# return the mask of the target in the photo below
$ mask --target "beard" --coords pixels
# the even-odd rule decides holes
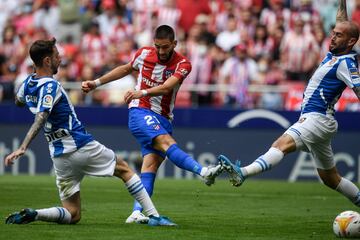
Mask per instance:
[[[57,67],[54,63],[53,65],[52,63],[51,68],[53,75],[57,74],[58,70],[58,65]]]
[[[166,58],[167,59],[162,60],[164,59],[161,59],[159,53],[157,53],[157,54],[159,61],[164,63],[169,61],[172,56],[174,52],[174,50],[173,50],[169,52]]]
[[[341,46],[332,48],[329,46],[329,51],[333,54],[335,55],[343,52],[346,50],[346,47]]]

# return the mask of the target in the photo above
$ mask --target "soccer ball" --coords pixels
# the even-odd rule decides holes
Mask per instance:
[[[341,237],[349,238],[354,237],[360,237],[360,215],[358,212],[352,211],[345,211],[336,216],[336,217],[333,223],[333,230],[336,236]]]

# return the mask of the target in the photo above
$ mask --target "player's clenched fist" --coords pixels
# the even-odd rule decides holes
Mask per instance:
[[[128,105],[131,101],[131,100],[135,99],[139,99],[139,98],[143,97],[143,93],[140,91],[136,91],[130,90],[129,92],[128,90],[124,96],[124,100]]]
[[[95,82],[96,81],[93,81],[89,80],[91,81],[86,81],[82,82],[82,91],[86,93],[87,93],[95,89],[97,86]]]
[[[12,165],[14,161],[23,155],[24,155],[25,151],[26,150],[21,149],[17,149],[17,150],[6,156],[4,160],[5,166],[7,166]]]

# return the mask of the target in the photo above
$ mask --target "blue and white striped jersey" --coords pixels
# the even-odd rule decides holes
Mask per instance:
[[[333,118],[335,112],[334,107],[347,85],[350,89],[356,86],[360,86],[360,79],[358,69],[358,65],[355,51],[345,55],[336,56],[329,52],[311,78],[304,92],[304,96],[301,109],[302,109],[302,114],[312,112],[320,113]]]
[[[56,157],[62,154],[75,151],[93,140],[93,138],[85,129],[77,117],[73,107],[65,91],[58,81],[50,77],[35,78],[35,74],[32,74],[24,81],[17,92],[17,96],[20,101],[27,105],[30,111],[34,114],[41,112],[50,112],[49,116],[45,124],[44,129],[45,136],[49,144],[50,153],[52,157]]]

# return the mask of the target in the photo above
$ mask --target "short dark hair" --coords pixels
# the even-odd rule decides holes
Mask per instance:
[[[56,39],[54,38],[50,40],[36,40],[31,46],[29,52],[31,58],[35,65],[36,66],[41,67],[43,63],[43,59],[46,57],[51,56],[53,53],[56,41]]]
[[[174,41],[175,37],[175,34],[173,28],[167,25],[162,25],[156,28],[155,33],[154,38],[157,39],[168,39],[172,41]]]

